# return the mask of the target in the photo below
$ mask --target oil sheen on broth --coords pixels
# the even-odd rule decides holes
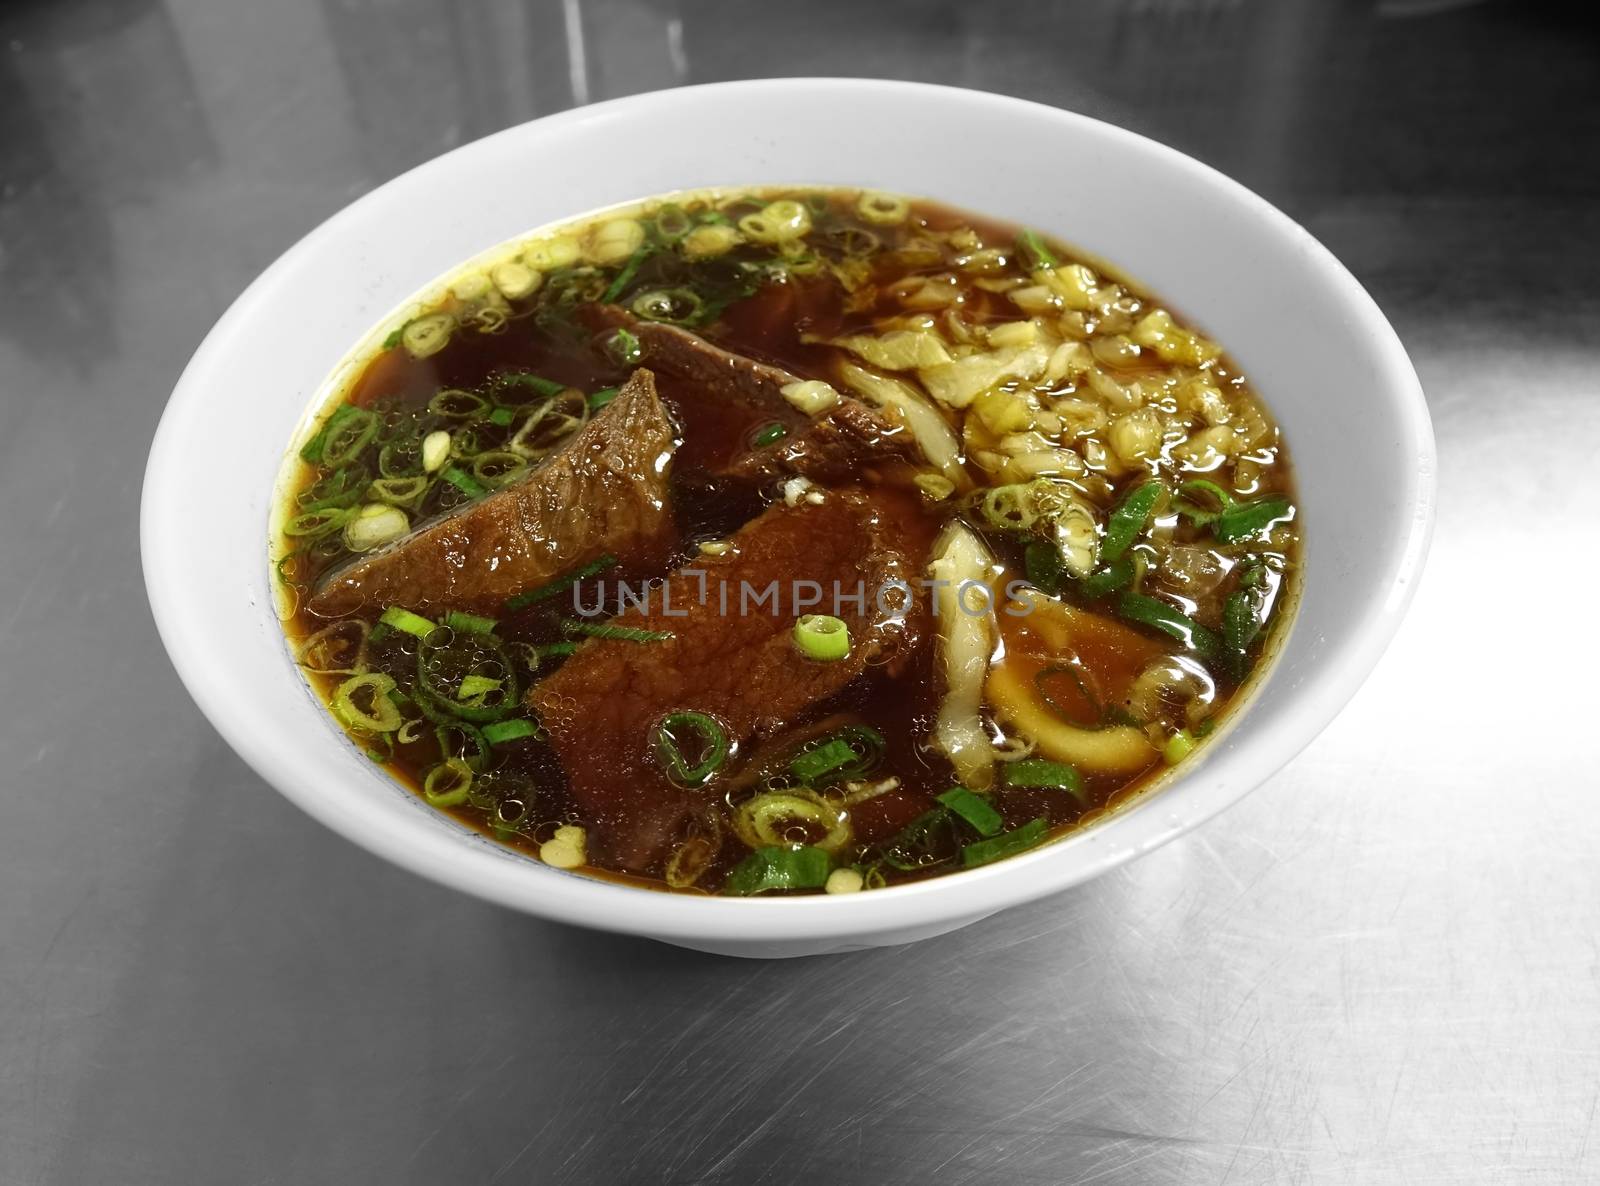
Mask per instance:
[[[1152,295],[1037,233],[929,202],[847,190],[742,190],[673,195],[521,241],[479,260],[398,321],[300,441],[272,539],[289,640],[303,670],[355,743],[428,802],[538,860],[647,886],[710,894],[861,891],[971,868],[1024,851],[1109,810],[1194,753],[1240,700],[1288,627],[1297,583],[1298,529],[1289,460],[1272,415],[1223,351]]]

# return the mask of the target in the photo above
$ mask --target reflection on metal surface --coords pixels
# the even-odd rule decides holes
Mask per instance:
[[[317,5],[102,0],[0,8],[0,506],[0,749],[9,778],[0,806],[0,1177],[22,1182],[359,1181],[882,1181],[1169,1183],[1595,1181],[1598,1177],[1600,829],[1581,600],[1600,578],[1590,519],[1599,500],[1600,308],[1588,246],[1600,235],[1600,92],[1592,37],[1545,5],[1492,4],[1399,22],[1365,5],[844,2],[791,5],[590,0],[579,6],[588,92],[569,76],[566,8],[545,2],[437,5],[408,0],[324,0]],[[1441,507],[1429,574],[1391,654],[1333,729],[1270,785],[1200,831],[1081,889],[914,947],[773,965],[741,963],[538,923],[451,894],[379,864],[297,814],[225,750],[176,683],[150,627],[136,569],[134,500],[146,442],[174,377],[220,310],[289,243],[367,188],[456,143],[582,101],[682,81],[815,72],[895,75],[999,89],[1117,119],[1229,169],[1301,218],[1349,264],[1398,324],[1430,395],[1440,449]]]
[[[580,0],[562,0],[562,7],[572,100],[575,105],[584,105],[590,102],[587,58],[584,41],[582,12]]]

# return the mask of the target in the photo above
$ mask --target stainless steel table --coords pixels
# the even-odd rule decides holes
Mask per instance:
[[[1596,776],[1595,507],[1600,504],[1600,42],[1558,6],[1183,0],[1066,4],[629,2],[56,2],[7,5],[0,27],[0,1183],[600,1182],[1569,1183],[1600,1180],[1600,776]],[[137,565],[136,504],[145,448],[171,383],[215,317],[261,267],[340,205],[411,164],[503,125],[629,91],[761,72],[909,76],[1024,94],[1153,133],[1231,172],[1304,220],[1372,289],[1406,339],[1430,396],[1441,446],[1442,507],[1431,567],[1407,626],[1366,690],[1302,758],[1223,819],[1100,882],[917,947],[779,964],[742,963],[540,923],[454,895],[382,865],[305,819],[241,765],[186,699],[152,631]]]

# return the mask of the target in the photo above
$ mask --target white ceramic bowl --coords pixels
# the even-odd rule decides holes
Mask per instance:
[[[721,952],[772,957],[900,943],[944,932],[1096,876],[1195,827],[1265,780],[1323,730],[1364,679],[1396,629],[1422,565],[1434,509],[1434,450],[1424,396],[1399,340],[1363,288],[1307,232],[1242,186],[1173,150],[1103,123],[1036,104],[970,91],[884,81],[803,79],[716,85],[641,95],[563,113],[493,135],[419,167],[352,204],[284,254],[228,309],[195,355],[172,396],[152,447],[141,507],[144,569],[155,618],[175,666],[202,710],[244,759],[294,803],[358,844],[431,879],[539,916]],[[1096,826],[1028,854],[973,871],[855,896],[735,900],[646,892],[561,872],[504,850],[426,806],[359,754],[330,721],[293,666],[274,613],[266,555],[269,500],[283,453],[310,400],[350,348],[422,287],[488,247],[590,209],[681,188],[758,183],[833,183],[924,195],[1048,230],[1145,282],[1227,346],[1279,416],[1297,463],[1306,542],[1303,602],[1290,641],[1258,702],[1183,777]]]

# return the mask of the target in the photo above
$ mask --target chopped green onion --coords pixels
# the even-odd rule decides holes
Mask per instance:
[[[672,640],[676,635],[669,631],[655,631],[606,623],[591,623],[566,619],[562,624],[563,632],[569,635],[578,635],[602,639],[644,643]]]
[[[857,758],[852,764],[837,770],[836,777],[842,780],[852,780],[864,777],[880,765],[887,751],[887,743],[882,733],[870,726],[856,724],[845,727],[833,736],[849,745]]]
[[[731,748],[727,732],[715,718],[697,711],[681,710],[667,714],[657,727],[656,753],[669,778],[680,786],[699,786],[711,778],[727,759]],[[685,753],[684,744],[690,738],[696,743],[692,758]]]
[[[488,724],[481,731],[484,738],[492,745],[500,745],[515,740],[539,736],[541,732],[540,727],[528,720],[521,718],[514,718]]]
[[[1061,552],[1053,542],[1042,540],[1032,540],[1026,546],[1024,552],[1024,567],[1027,580],[1042,592],[1052,595],[1059,594],[1065,585],[1066,572]]]
[[[443,479],[469,497],[478,498],[488,493],[488,489],[470,475],[456,466],[450,465],[445,468],[441,475]]]
[[[512,713],[519,697],[512,660],[496,636],[445,630],[423,637],[416,656],[416,677],[419,706],[440,723],[448,723],[453,718],[480,724],[505,718]]]
[[[431,768],[425,775],[422,789],[425,800],[436,807],[454,806],[466,801],[473,781],[473,773],[469,765],[462,759],[450,758]]]
[[[632,366],[638,363],[643,357],[644,352],[638,337],[626,329],[618,329],[607,339],[606,349],[611,358],[620,365]]]
[[[466,421],[478,418],[490,410],[490,404],[488,400],[475,392],[453,388],[445,388],[438,391],[430,400],[427,406],[430,411],[447,419]]]
[[[571,642],[558,642],[547,644],[542,644],[535,647],[535,652],[539,657],[556,656],[568,656],[575,652],[578,644]]]
[[[388,623],[380,620],[376,625],[372,627],[369,637],[369,642],[374,644],[382,642],[386,638],[393,632],[393,627]]]
[[[803,782],[814,782],[826,776],[825,782],[836,783],[863,778],[880,765],[887,749],[887,743],[879,731],[867,725],[851,724],[803,749],[791,763],[790,770]]]
[[[1228,650],[1243,655],[1248,649],[1260,630],[1261,624],[1252,591],[1241,589],[1229,595],[1224,604],[1222,616],[1223,640]]]
[[[1175,765],[1190,753],[1195,747],[1195,740],[1186,730],[1180,730],[1169,738],[1163,749],[1163,758],[1167,765]]]
[[[456,757],[462,759],[474,772],[483,769],[490,759],[490,746],[484,734],[473,725],[464,721],[450,719],[442,715],[436,722],[435,735],[441,757]]]
[[[369,672],[353,676],[341,683],[334,693],[332,708],[336,716],[350,727],[377,733],[385,733],[398,729],[403,721],[400,712],[387,695],[396,688],[395,680],[389,675],[379,672]],[[359,693],[367,693],[370,699],[371,709],[364,709],[357,705],[354,698]]]
[[[951,812],[946,806],[940,805],[919,816],[901,830],[883,849],[883,860],[895,869],[908,872],[923,869],[950,859],[953,841],[950,828]]]
[[[1040,758],[1027,758],[1005,764],[1002,768],[1002,777],[1007,787],[1061,789],[1081,798],[1084,790],[1083,781],[1078,771],[1070,765]]]
[[[397,539],[409,530],[410,522],[405,513],[397,507],[381,503],[370,503],[359,508],[346,523],[342,536],[345,547],[353,552],[365,552]]]
[[[1206,479],[1193,479],[1180,484],[1173,507],[1200,527],[1211,525],[1234,504],[1233,496],[1218,484]],[[1197,494],[1204,495],[1215,502],[1213,507],[1195,499]]]
[[[1109,515],[1100,554],[1103,563],[1109,564],[1120,559],[1142,532],[1164,490],[1158,481],[1146,481],[1127,493]]]
[[[1017,235],[1017,245],[1018,253],[1023,256],[1027,270],[1053,269],[1059,265],[1059,261],[1037,232],[1030,229],[1024,229]]]
[[[379,426],[377,417],[371,412],[346,405],[343,410],[349,413],[338,419],[337,423],[330,422],[330,431],[323,444],[321,455],[321,463],[330,467],[338,467],[355,458],[371,441],[376,434]]]
[[[794,641],[801,652],[809,658],[821,661],[835,661],[845,658],[849,654],[851,643],[847,624],[840,618],[828,615],[805,615],[796,622],[793,632]]]
[[[295,516],[283,528],[285,535],[310,539],[318,539],[340,530],[355,513],[352,508],[327,507]]]
[[[655,246],[647,243],[641,246],[633,252],[602,295],[601,302],[609,304],[615,301],[632,281],[645,259],[655,252]]]
[[[1079,582],[1078,589],[1085,597],[1098,598],[1127,587],[1132,583],[1135,575],[1135,561],[1125,554],[1112,563],[1097,570]]]
[[[730,872],[724,884],[723,893],[734,896],[748,896],[768,891],[819,888],[825,884],[833,868],[832,859],[825,850],[812,846],[784,847],[773,846],[757,849]]]
[[[1247,502],[1233,502],[1218,515],[1213,525],[1213,533],[1218,541],[1228,543],[1248,538],[1288,517],[1291,509],[1289,501],[1280,495]]]
[[[507,387],[520,386],[531,387],[542,396],[553,397],[568,389],[567,385],[526,371],[504,372],[492,377],[491,386],[498,391]]]
[[[301,448],[300,457],[309,464],[323,461],[325,446],[330,436],[343,420],[357,413],[361,410],[349,404],[342,404],[331,413],[311,439]]]
[[[615,565],[617,561],[614,556],[604,555],[576,570],[567,576],[549,584],[512,597],[504,604],[507,611],[515,611],[559,595],[580,581],[595,575]]]
[[[404,327],[402,326],[393,330],[386,336],[381,345],[381,349],[387,350],[392,349],[400,344]]]
[[[489,423],[499,427],[508,427],[514,422],[516,413],[513,408],[505,406],[497,406],[487,416]]]
[[[995,837],[967,845],[961,851],[963,867],[974,868],[1022,852],[1039,844],[1048,834],[1049,826],[1046,818],[1038,818],[1018,828]]]
[[[783,424],[775,422],[760,429],[753,438],[754,444],[758,447],[763,447],[773,444],[787,436],[788,430]]]
[[[692,224],[687,213],[677,204],[669,203],[660,208],[653,221],[653,228],[663,241],[672,243],[683,237],[691,228]]]
[[[297,498],[297,502],[307,511],[322,509],[330,507],[348,507],[360,499],[367,474],[365,468],[354,466],[345,466],[320,478]]]
[[[619,393],[620,389],[616,387],[608,387],[595,392],[588,397],[588,406],[592,412],[596,412],[608,405]]]
[[[705,304],[701,297],[691,289],[677,287],[645,292],[635,298],[631,306],[634,314],[648,320],[673,324],[687,324],[696,320],[704,310]]]
[[[373,498],[390,505],[406,507],[414,504],[425,494],[430,481],[421,475],[416,477],[382,478],[373,480],[369,486],[369,493]]]
[[[401,343],[412,356],[419,359],[431,356],[445,348],[455,327],[455,318],[447,313],[435,313],[412,320],[402,328]]]
[[[472,476],[487,487],[494,488],[503,487],[514,483],[527,473],[529,466],[527,459],[520,454],[504,450],[492,450],[478,454],[472,461]]]
[[[1209,495],[1215,502],[1219,510],[1234,503],[1234,496],[1228,491],[1217,483],[1208,479],[1189,479],[1177,487],[1177,493],[1180,498],[1192,499],[1196,493]]]
[[[275,573],[278,580],[286,586],[295,587],[299,586],[298,573],[301,558],[299,552],[289,552],[279,558],[274,567]]]
[[[1117,613],[1127,620],[1162,632],[1204,657],[1213,660],[1222,656],[1222,641],[1216,634],[1179,610],[1155,598],[1131,592],[1122,594],[1117,603]]]
[[[478,634],[492,633],[498,624],[495,619],[459,611],[451,610],[444,617],[444,625],[454,630]]]
[[[380,615],[380,622],[393,628],[404,632],[420,639],[426,638],[438,628],[437,624],[426,618],[398,606],[390,606]]]
[[[469,674],[462,679],[456,693],[456,699],[465,702],[477,699],[480,703],[488,693],[501,690],[503,686],[502,680],[475,674]]]
[[[423,467],[423,457],[420,443],[414,439],[400,439],[385,443],[379,451],[378,466],[381,475],[387,478],[400,478],[408,476]],[[448,433],[444,434],[448,442]]]
[[[936,797],[939,801],[976,830],[982,836],[994,836],[1002,830],[1004,825],[1003,818],[987,799],[963,786],[957,786]]]
[[[857,760],[858,756],[848,743],[840,739],[832,739],[817,748],[804,752],[790,763],[790,771],[803,783],[809,784],[825,775]]]

